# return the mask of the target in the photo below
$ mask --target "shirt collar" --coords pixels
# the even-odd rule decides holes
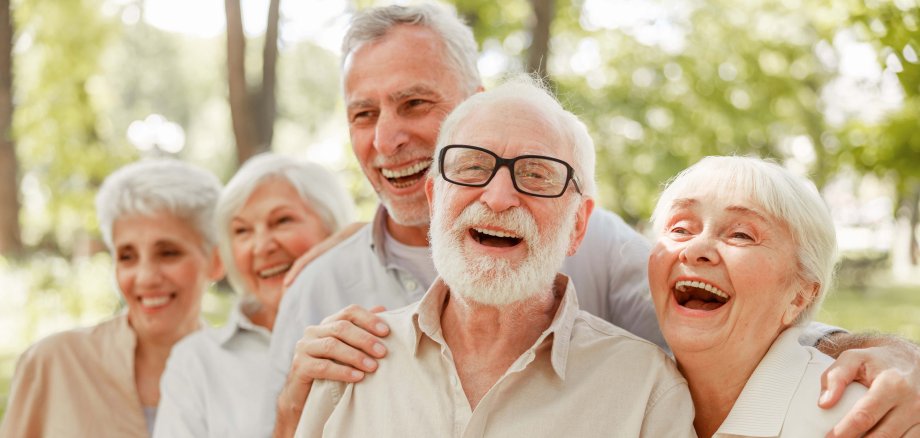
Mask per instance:
[[[794,395],[805,372],[810,358],[810,353],[797,342],[802,328],[792,327],[781,333],[774,342],[749,379],[726,419],[714,436],[735,435],[758,437],[775,437],[779,435]]]
[[[372,230],[371,249],[380,261],[381,266],[387,266],[387,259],[384,244],[385,240],[386,226],[388,215],[386,208],[382,204],[379,205],[374,217],[372,224]]]
[[[565,380],[565,372],[573,326],[579,311],[577,296],[571,281],[566,275],[558,273],[554,281],[554,291],[557,295],[562,294],[562,300],[550,325],[541,335],[525,354],[535,353],[546,342],[551,342],[551,363],[554,370],[561,380]],[[417,303],[410,319],[410,329],[414,335],[415,342],[412,346],[412,352],[416,355],[423,335],[443,346],[446,345],[441,328],[440,321],[445,302],[448,297],[449,289],[443,280],[439,277],[421,300]],[[521,368],[525,367],[529,362],[521,363]],[[534,358],[536,354],[530,354]]]
[[[222,346],[231,341],[236,335],[242,331],[251,331],[263,334],[270,337],[271,333],[265,328],[254,324],[242,311],[242,302],[234,305],[225,325],[215,330],[214,336],[218,344]]]

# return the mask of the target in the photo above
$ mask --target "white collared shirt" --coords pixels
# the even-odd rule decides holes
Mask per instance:
[[[866,391],[865,387],[857,383],[851,383],[846,389],[843,397],[833,408],[825,410],[818,407],[821,374],[834,360],[811,347],[801,346],[798,341],[802,329],[790,328],[781,333],[750,377],[727,417],[713,438],[750,437],[781,437],[788,438],[811,437],[823,437],[849,410]]]
[[[181,340],[173,349],[160,383],[160,402],[154,437],[246,437],[267,436],[271,434],[259,420],[269,367],[268,352],[271,333],[266,329],[251,322],[236,305],[224,327],[202,330]]]
[[[561,296],[561,303],[549,327],[509,368],[472,410],[464,392],[452,356],[441,329],[441,313],[449,293],[445,284],[439,279],[419,303],[380,315],[392,328],[392,334],[384,339],[389,354],[377,371],[356,384],[319,380],[314,383],[295,437],[528,437],[532,436],[559,437],[693,437],[693,408],[686,382],[679,374],[674,364],[660,348],[579,309],[574,287],[566,276],[559,274],[556,279],[556,294]]]

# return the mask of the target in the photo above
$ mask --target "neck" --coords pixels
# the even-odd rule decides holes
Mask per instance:
[[[258,309],[251,314],[247,315],[252,323],[265,328],[272,332],[273,327],[277,314],[277,307],[273,307],[262,304]]]
[[[163,339],[142,334],[137,332],[137,342],[134,354],[134,372],[136,389],[142,406],[156,407],[159,401],[159,383],[172,347],[183,337],[193,330],[188,330],[169,338]],[[197,329],[197,320],[194,328]]]
[[[694,423],[694,427],[699,437],[712,437],[727,417],[745,385],[769,348],[769,343],[765,346],[757,346],[750,344],[741,345],[737,348],[721,347],[718,352],[710,350],[689,352],[675,352],[679,370],[687,380],[696,412]]]
[[[500,307],[487,306],[465,300],[456,294],[450,294],[441,318],[441,325],[445,340],[451,351],[463,389],[473,409],[497,381],[518,358],[534,344],[539,337],[550,325],[560,301],[551,290],[534,298]]]
[[[387,217],[386,223],[387,231],[394,239],[406,245],[412,246],[425,247],[429,246],[428,237],[429,225],[413,226],[402,225],[395,222],[391,217]]]

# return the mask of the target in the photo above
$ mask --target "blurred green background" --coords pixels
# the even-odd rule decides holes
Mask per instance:
[[[482,53],[479,66],[488,87],[509,72],[535,71],[548,76],[564,104],[583,118],[597,142],[600,202],[642,230],[663,181],[703,156],[714,154],[755,154],[772,158],[815,181],[834,212],[842,253],[838,286],[816,319],[855,330],[878,330],[920,341],[920,277],[917,231],[920,218],[920,2],[916,0],[821,1],[697,0],[459,0],[452,3],[474,28]],[[0,307],[0,414],[17,357],[31,342],[56,331],[97,323],[120,309],[109,258],[100,242],[92,204],[96,189],[107,174],[125,163],[144,157],[173,156],[204,166],[226,180],[245,157],[264,149],[321,162],[341,173],[358,202],[362,219],[369,219],[377,202],[350,153],[340,95],[338,46],[352,11],[378,2],[366,0],[55,0],[13,0],[0,3],[13,27],[0,18],[0,64],[0,150],[0,291],[9,304]],[[219,284],[205,298],[206,319],[219,325],[233,297]]]

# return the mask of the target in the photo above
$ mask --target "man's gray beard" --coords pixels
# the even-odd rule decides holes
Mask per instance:
[[[539,295],[551,289],[556,273],[562,264],[570,244],[570,236],[575,224],[578,199],[574,198],[564,209],[563,214],[542,233],[537,228],[534,218],[524,208],[513,208],[501,213],[492,212],[483,203],[476,201],[465,208],[451,224],[447,223],[447,211],[445,199],[440,195],[445,191],[436,189],[434,212],[431,222],[430,239],[435,268],[452,292],[477,303],[493,306],[502,306]],[[527,257],[515,265],[506,259],[480,256],[469,256],[464,253],[463,240],[470,226],[487,224],[497,226],[523,237],[527,248]]]
[[[395,202],[382,194],[377,194],[392,220],[400,225],[410,227],[419,227],[428,225],[430,222],[430,217],[427,199],[424,192],[420,191],[408,199],[401,199]]]

